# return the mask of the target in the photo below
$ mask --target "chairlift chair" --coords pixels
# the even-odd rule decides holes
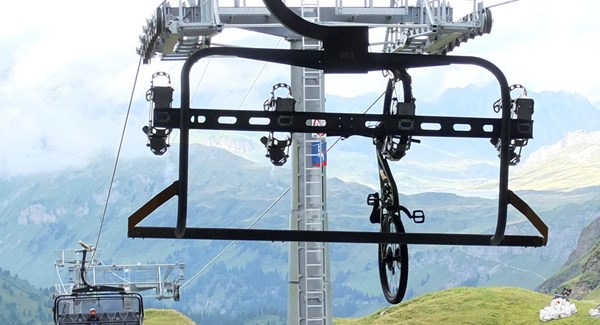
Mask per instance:
[[[80,274],[83,286],[78,288],[74,288],[70,294],[59,295],[55,297],[53,308],[53,317],[55,325],[65,325],[88,324],[89,310],[92,308],[96,309],[100,318],[99,323],[106,325],[114,324],[125,325],[142,325],[144,314],[143,299],[140,294],[127,292],[122,288],[106,286],[94,286],[89,284],[85,278],[86,270],[85,270],[87,250],[83,249],[83,254]],[[123,317],[120,315],[128,315],[128,317]]]

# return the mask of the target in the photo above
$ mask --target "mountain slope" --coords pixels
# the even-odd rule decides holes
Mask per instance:
[[[600,293],[600,241],[597,240],[600,238],[600,217],[591,223],[590,225],[583,229],[579,237],[577,248],[570,254],[569,258],[557,273],[542,283],[537,289],[543,292],[559,292],[564,287],[573,289],[571,296],[578,299],[596,299]]]
[[[51,309],[52,303],[50,290],[42,290],[34,287],[25,280],[21,279],[7,271],[0,269],[0,324],[22,325],[29,324],[47,324],[52,322],[52,313]]]
[[[437,324],[471,324],[476,325],[509,324],[514,325],[521,324],[526,325],[539,323],[539,311],[550,304],[552,296],[538,293],[518,288],[502,287],[468,288],[459,287],[425,295],[402,303],[396,306],[385,308],[369,316],[359,319],[337,319],[333,324],[342,325],[376,325],[399,324],[424,325]],[[595,306],[593,302],[573,301],[579,312],[571,317],[551,322],[555,324],[597,324],[597,319],[591,318],[586,311]]]
[[[176,147],[171,154],[160,158],[123,160],[118,169],[100,241],[100,257],[105,264],[183,262],[186,266],[186,280],[194,278],[182,291],[182,300],[177,303],[147,299],[147,307],[171,308],[183,311],[198,323],[224,313],[233,318],[268,307],[270,314],[285,317],[289,244],[285,243],[237,242],[210,267],[197,274],[231,242],[203,240],[195,241],[127,238],[127,217],[177,178]],[[53,277],[54,249],[74,248],[78,240],[92,243],[96,237],[112,166],[110,161],[100,158],[85,168],[6,180],[0,186],[0,226],[4,230],[0,240],[0,266],[9,269],[39,286],[50,286]],[[455,286],[518,286],[532,289],[557,271],[575,247],[580,230],[598,217],[600,186],[570,191],[518,192],[550,227],[550,243],[544,248],[468,247],[409,245],[411,268],[406,299]],[[291,185],[289,169],[271,167],[268,162],[255,163],[222,149],[193,145],[190,155],[189,226],[246,228]],[[335,315],[346,317],[365,315],[387,305],[379,287],[376,245],[331,244],[331,269]],[[411,210],[423,209],[427,217],[425,225],[417,225],[404,218],[405,228],[411,232],[493,233],[498,206],[496,200],[445,193],[423,193],[401,196],[401,203]],[[327,186],[329,226],[330,230],[357,230],[378,231],[378,226],[368,223],[371,207],[366,205],[366,197],[375,190],[363,185],[329,178]],[[288,194],[256,224],[254,228],[273,229],[288,229],[291,201]],[[146,225],[174,226],[176,207],[172,199],[142,222]],[[535,230],[511,209],[507,234],[535,234]],[[399,184],[405,181],[404,174],[397,173]]]
[[[232,324],[243,315],[269,307],[269,315],[284,316],[287,305],[287,280],[289,244],[285,243],[237,242],[212,265],[200,273],[230,242],[203,240],[127,239],[127,217],[177,178],[174,155],[154,159],[123,160],[119,167],[101,237],[99,258],[106,264],[141,263],[186,263],[186,281],[194,279],[184,286],[180,303],[146,299],[147,307],[178,309],[199,323],[226,315]],[[0,184],[0,226],[4,232],[0,242],[0,265],[39,286],[50,286],[56,249],[74,248],[79,239],[91,244],[96,238],[112,165],[105,159],[99,159],[85,168],[50,174],[11,179]],[[557,271],[577,244],[577,237],[583,228],[599,216],[600,204],[597,199],[600,187],[569,191],[535,192],[518,192],[550,227],[550,243],[544,248],[475,247],[409,245],[411,268],[406,299],[455,286],[518,286],[532,289]],[[190,155],[190,188],[188,225],[195,226],[246,228],[290,186],[289,170],[251,162],[221,149],[194,145]],[[378,284],[376,245],[340,244],[331,244],[331,271],[335,315],[346,317],[365,315],[387,305]],[[411,210],[423,209],[427,217],[424,226],[403,219],[408,232],[493,233],[497,211],[497,200],[442,193],[422,193],[414,195],[401,195],[401,203]],[[338,179],[328,179],[328,224],[331,230],[351,230],[378,231],[378,226],[368,223],[371,207],[366,205],[366,196],[375,190],[360,184],[344,182]],[[263,229],[288,229],[291,200],[288,194],[254,226]],[[176,205],[170,200],[142,223],[148,225],[175,226]],[[535,234],[535,230],[511,210],[507,230],[508,234]]]
[[[566,134],[563,139],[549,146],[544,147],[530,154],[523,164],[516,169],[512,176],[511,187],[515,189],[564,190],[600,185],[600,131],[586,132],[580,130]]]

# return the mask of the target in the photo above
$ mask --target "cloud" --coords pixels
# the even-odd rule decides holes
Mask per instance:
[[[128,104],[139,59],[135,52],[142,26],[159,3],[145,0],[88,2],[70,0],[46,1],[28,1],[27,20],[16,14],[10,14],[3,18],[0,40],[6,50],[0,52],[0,111],[6,124],[0,130],[5,150],[0,159],[0,166],[4,174],[27,173],[51,170],[83,163],[100,153],[115,155]],[[493,62],[503,70],[511,83],[522,83],[533,90],[565,90],[582,94],[594,102],[600,102],[600,83],[590,82],[589,74],[596,77],[600,72],[594,56],[600,49],[597,35],[600,30],[594,15],[600,7],[596,2],[572,1],[566,9],[564,3],[554,0],[542,2],[521,1],[494,8],[494,27],[491,34],[476,38],[458,48],[453,54],[480,56]],[[269,96],[272,84],[289,81],[289,67],[246,60],[212,58],[198,63],[192,71],[193,106],[258,109]],[[175,90],[175,106],[179,105],[181,61],[162,62],[156,58],[151,65],[141,66],[123,151],[130,155],[146,153],[144,134],[139,130],[148,118],[148,106],[144,98],[152,73],[162,71],[170,72]],[[419,100],[432,98],[448,87],[487,83],[492,80],[488,72],[466,67],[420,69],[412,71],[415,93]],[[326,75],[326,93],[346,97],[382,92],[386,81],[379,72],[357,75]],[[288,48],[286,40],[234,29],[223,32],[213,42],[237,45]],[[7,13],[23,12],[24,8],[14,0],[2,6]],[[567,8],[577,14],[566,14]]]
[[[494,20],[491,34],[476,38],[455,50],[453,54],[480,56],[492,62],[502,69],[510,83],[521,83],[537,91],[549,90],[554,91],[563,90],[582,94],[592,101],[600,100],[600,84],[589,82],[588,73],[600,74],[600,67],[597,63],[596,54],[600,49],[600,44],[597,40],[597,36],[600,31],[600,26],[596,21],[595,14],[600,8],[600,3],[580,0],[570,2],[566,8],[564,2],[553,0],[540,2],[534,1],[520,1],[492,8]],[[463,80],[459,69],[451,78],[457,82]],[[577,14],[568,14],[572,10]]]
[[[582,94],[593,102],[600,102],[600,84],[593,82],[587,76],[588,72],[594,75],[600,74],[600,67],[595,56],[600,52],[600,43],[597,36],[600,32],[600,24],[596,23],[595,13],[600,10],[600,3],[585,1],[570,1],[567,9],[562,1],[553,0],[541,2],[531,1],[519,1],[491,8],[494,20],[492,33],[479,36],[455,49],[450,55],[478,56],[492,62],[502,70],[510,83],[520,83],[535,91],[567,91]],[[481,85],[496,82],[492,75],[482,68],[466,66],[452,66],[448,67],[411,69],[416,98],[423,99],[432,98],[448,88],[462,87],[472,84]],[[381,92],[385,86],[380,73],[371,73],[358,79],[347,78],[343,75],[328,75],[326,79],[326,93],[347,97],[373,92]],[[454,18],[460,17],[469,11],[470,1],[451,3],[456,6]],[[503,1],[485,1],[486,6]],[[565,10],[572,10],[578,14],[565,14]]]

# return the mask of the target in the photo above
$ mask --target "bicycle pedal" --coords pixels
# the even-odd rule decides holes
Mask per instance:
[[[413,222],[418,224],[426,222],[425,221],[425,215],[423,210],[414,210],[411,216],[410,217],[413,221]]]
[[[379,200],[379,195],[376,191],[376,193],[368,194],[367,201],[367,205],[372,206],[374,206]]]
[[[379,193],[375,192],[377,193],[369,194],[368,193],[367,202],[368,205],[373,207],[372,211],[369,217],[370,223],[375,224],[380,223],[380,204]]]

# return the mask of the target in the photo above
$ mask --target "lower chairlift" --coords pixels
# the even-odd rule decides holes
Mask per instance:
[[[88,283],[85,278],[86,272],[85,268],[86,250],[83,250],[83,255],[81,271],[81,278],[83,286],[72,290],[71,294],[55,296],[53,309],[54,313],[54,324],[59,325],[81,324],[92,325],[139,325],[143,324],[144,311],[143,306],[143,299],[140,294],[127,292],[123,288],[106,286],[93,286]]]

